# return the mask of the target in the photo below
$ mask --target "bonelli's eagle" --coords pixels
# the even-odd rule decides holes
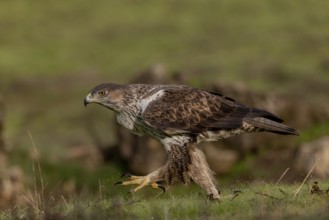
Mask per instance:
[[[215,141],[246,132],[257,132],[264,131],[288,135],[299,135],[296,130],[283,124],[282,119],[267,111],[246,106],[232,99],[219,94],[183,85],[157,85],[139,84],[119,85],[111,83],[105,83],[94,87],[85,98],[84,104],[97,103],[110,109],[116,113],[118,122],[136,135],[149,135],[162,143],[168,155],[168,160],[166,164],[153,172],[145,176],[128,176],[128,181],[118,182],[123,185],[138,185],[131,191],[135,192],[148,185],[154,188],[163,188],[158,181],[165,181],[168,186],[177,181],[187,183],[192,180],[203,188],[208,194],[211,199],[220,199],[220,192],[215,186],[212,172],[209,168],[202,152],[197,148],[197,144],[203,141]]]

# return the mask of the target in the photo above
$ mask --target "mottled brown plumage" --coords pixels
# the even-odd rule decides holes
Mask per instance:
[[[204,155],[196,146],[200,141],[215,141],[245,132],[266,131],[282,134],[298,135],[297,131],[283,124],[281,119],[269,112],[255,108],[248,107],[232,99],[216,93],[181,85],[148,85],[142,84],[120,85],[109,83],[99,85],[92,89],[85,99],[85,105],[89,103],[98,103],[116,112],[118,121],[122,125],[138,135],[149,135],[162,143],[168,153],[168,162],[164,166],[144,177],[131,177],[129,181],[122,182],[123,185],[135,184],[139,185],[134,192],[147,185],[158,188],[157,180],[165,180],[170,186],[176,179],[188,184],[191,179],[205,189],[212,198],[219,199],[219,194],[215,186],[212,173],[207,164]]]
[[[253,125],[259,122],[254,118],[262,118],[270,120],[268,121],[264,121],[255,126],[255,129],[264,130],[280,133],[294,133],[294,130],[275,122],[281,123],[283,121],[276,116],[266,111],[247,107],[230,98],[222,96],[221,94],[211,93],[206,91],[188,87],[179,87],[166,90],[164,95],[160,98],[150,103],[143,114],[143,119],[149,124],[156,129],[164,131],[170,134],[184,133],[197,134],[201,132],[210,131],[225,130],[241,128],[244,120],[248,121]],[[272,123],[272,129],[266,122]]]

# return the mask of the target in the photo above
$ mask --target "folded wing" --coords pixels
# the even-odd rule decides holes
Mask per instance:
[[[244,121],[254,126],[267,131],[285,134],[297,134],[295,130],[288,127],[281,123],[282,119],[269,112],[262,110],[245,106],[232,99],[216,93],[211,93],[207,91],[188,87],[179,87],[164,90],[164,95],[153,101],[145,108],[142,116],[145,122],[152,127],[163,131],[169,134],[190,133],[197,133],[212,130],[228,130],[240,128]]]

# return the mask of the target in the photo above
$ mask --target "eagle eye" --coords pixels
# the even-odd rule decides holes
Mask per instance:
[[[98,92],[98,95],[101,97],[103,97],[108,93],[104,90],[102,90]]]

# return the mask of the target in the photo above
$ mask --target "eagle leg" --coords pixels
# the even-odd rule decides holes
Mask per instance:
[[[216,200],[221,200],[220,191],[216,188],[215,184],[215,180],[213,176],[213,172],[209,167],[206,161],[205,155],[202,153],[203,152],[192,145],[190,147],[191,165],[190,163],[188,174],[192,180],[196,183],[208,193],[209,199],[213,201]]]

